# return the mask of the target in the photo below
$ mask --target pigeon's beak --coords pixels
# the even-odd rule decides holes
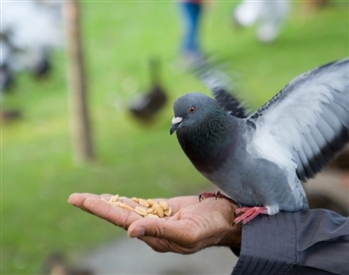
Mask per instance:
[[[170,134],[172,135],[177,129],[180,125],[183,119],[181,118],[183,117],[174,117],[172,120],[172,125],[170,129]]]

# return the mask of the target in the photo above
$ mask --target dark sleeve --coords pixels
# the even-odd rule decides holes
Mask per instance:
[[[341,216],[334,212],[322,209],[316,209],[307,211],[292,213],[279,213],[274,216],[261,215],[242,227],[242,244],[240,252],[234,251],[235,254],[240,254],[239,259],[233,271],[232,275],[246,275],[250,274],[257,275],[279,275],[283,274],[288,275],[321,275],[338,274],[349,275],[349,218]]]

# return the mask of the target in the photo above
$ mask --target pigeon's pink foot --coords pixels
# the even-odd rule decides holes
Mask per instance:
[[[268,211],[266,207],[244,207],[240,208],[237,208],[235,211],[236,214],[242,214],[236,218],[235,217],[234,223],[236,224],[240,222],[242,222],[242,224],[246,224],[260,214],[268,214]]]
[[[205,199],[208,198],[209,198],[213,197],[217,199],[218,198],[223,198],[227,200],[232,203],[237,204],[234,200],[223,194],[219,191],[215,193],[213,192],[201,192],[199,195],[199,200],[200,202]]]

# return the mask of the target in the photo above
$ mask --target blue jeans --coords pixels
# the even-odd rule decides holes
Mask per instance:
[[[184,24],[185,31],[182,44],[182,52],[187,53],[201,54],[201,51],[199,45],[198,37],[199,31],[200,17],[202,9],[202,3],[181,2],[181,11],[183,16]]]

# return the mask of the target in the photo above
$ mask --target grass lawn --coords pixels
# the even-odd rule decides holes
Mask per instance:
[[[65,53],[59,52],[53,56],[54,69],[50,78],[38,84],[30,75],[22,74],[16,78],[16,86],[12,93],[4,95],[1,108],[17,108],[23,112],[23,118],[15,123],[1,124],[1,274],[38,274],[43,259],[53,251],[61,251],[72,260],[78,259],[81,254],[122,234],[121,230],[73,208],[67,204],[67,197],[74,192],[115,193],[128,196],[155,197],[194,194],[209,186],[206,180],[194,169],[181,150],[175,137],[168,134],[172,115],[172,103],[179,95],[195,90],[208,91],[189,73],[174,71],[172,65],[177,55],[181,26],[175,1],[159,2],[125,2],[87,2],[82,5],[84,43],[87,62],[89,97],[94,142],[97,157],[95,163],[81,167],[76,167],[72,161],[67,100]],[[330,61],[348,56],[349,22],[348,4],[334,3],[326,9],[315,12],[306,12],[302,4],[294,5],[290,18],[278,40],[272,45],[263,45],[256,41],[253,29],[237,30],[232,28],[230,19],[233,2],[213,3],[206,11],[202,32],[203,47],[209,53],[226,62],[228,70],[234,70],[241,98],[245,99],[253,109],[266,101],[294,77],[307,70]],[[158,115],[153,125],[143,125],[133,119],[127,112],[128,104],[137,92],[146,90],[149,84],[148,80],[147,61],[152,56],[160,56],[162,63],[162,81],[168,92],[171,101]]]

